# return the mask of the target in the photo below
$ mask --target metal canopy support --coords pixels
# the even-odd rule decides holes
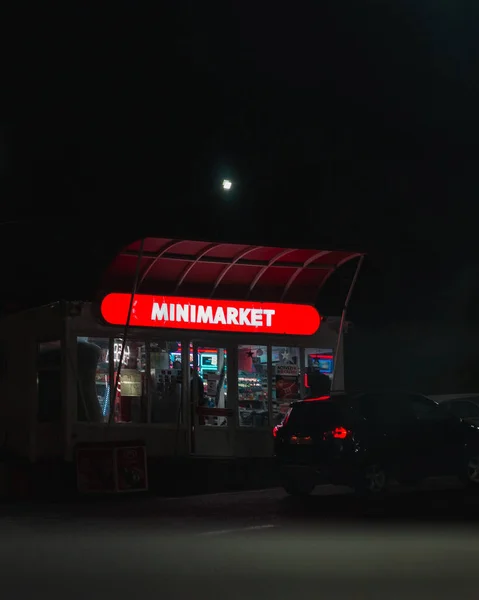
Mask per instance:
[[[135,275],[132,288],[130,301],[123,335],[122,346],[120,354],[118,367],[113,389],[110,395],[110,410],[108,424],[113,422],[116,397],[123,359],[126,346],[126,341],[129,328],[135,295],[139,284],[139,275],[144,246],[145,239],[143,238],[140,243],[140,247],[138,251],[138,255]],[[114,357],[110,354],[110,364]]]
[[[221,257],[209,256],[200,256],[188,254],[170,253],[165,247],[161,252],[161,257],[157,253],[147,252],[142,253],[144,258],[150,258],[156,260],[160,258],[170,260],[190,263],[196,259],[198,263],[230,265],[233,259],[238,266],[257,267],[268,267],[270,261],[253,259],[242,259]],[[313,270],[322,270],[331,268],[334,265],[328,264],[315,263],[304,266],[304,262],[290,262],[278,261],[274,266],[294,269],[303,268]],[[137,257],[137,251],[122,251],[119,256],[129,256]],[[244,251],[246,254],[255,250],[265,248],[262,246],[256,246]],[[346,257],[344,262],[356,257],[355,255]]]
[[[211,251],[223,245],[224,244],[220,244],[214,243],[209,245],[201,252],[197,255],[191,263],[187,265],[180,277],[175,287],[174,293],[177,294],[179,289],[191,271],[197,264],[201,262],[204,257]]]
[[[297,268],[288,281],[285,286],[281,297],[281,301],[283,301],[287,294],[291,286],[302,271],[306,268],[317,259],[325,255],[330,254],[330,251],[321,251],[311,257],[304,262],[303,265]]]
[[[338,337],[336,347],[333,364],[333,370],[331,382],[331,390],[334,390],[334,386],[336,373],[336,369],[337,361],[339,357],[339,353],[342,347],[344,325],[349,304],[362,264],[364,260],[364,255],[360,255],[360,257],[346,297],[342,312],[341,317],[338,333]]]
[[[253,290],[258,282],[265,272],[279,260],[288,254],[295,250],[290,248],[281,251],[272,258],[270,260],[266,265],[264,265],[254,278],[251,283],[248,292],[247,297],[248,299]]]
[[[329,277],[335,273],[347,262],[356,258],[360,258],[365,255],[358,253],[351,256],[345,258],[332,267],[325,277],[321,282],[318,289],[318,294],[319,294],[329,279]]]
[[[180,243],[180,240],[174,240],[165,245],[161,249],[154,257],[152,261],[145,270],[141,276],[138,283],[138,288],[141,286],[151,270],[160,258],[162,258],[171,248]],[[144,239],[142,239],[141,244],[141,248],[138,253],[138,257],[142,257],[145,256],[143,250],[144,243]]]
[[[237,288],[244,300],[252,298],[263,280],[271,279],[277,301],[287,301],[297,287],[301,287],[301,275],[307,271],[322,271],[307,288],[311,297],[318,294],[334,272],[347,261],[361,257],[361,253],[338,251],[269,247],[261,245],[234,244],[227,242],[211,242],[165,238],[151,238],[157,250],[152,251],[149,247],[150,238],[146,238],[142,257],[142,262],[137,292],[145,282],[151,279],[155,289],[159,291],[165,287],[178,295],[192,280],[197,268],[205,288],[210,287],[208,297],[212,298],[217,296],[223,288],[225,279],[232,286],[230,291]],[[110,276],[113,282],[123,281],[122,276],[124,264],[120,261],[112,265]],[[118,256],[138,257],[139,241],[135,246],[131,245],[120,252]],[[294,256],[297,251],[306,252],[304,260],[295,260]],[[186,243],[182,252],[176,244]],[[327,264],[321,262],[321,256],[326,256]],[[158,260],[165,269],[158,270]],[[216,268],[201,268],[215,264]],[[131,286],[127,282],[125,292]]]
[[[254,246],[246,249],[241,252],[235,257],[225,267],[218,276],[215,282],[209,297],[212,298],[221,282],[228,272],[240,261],[246,256],[254,251],[262,249],[262,246]]]

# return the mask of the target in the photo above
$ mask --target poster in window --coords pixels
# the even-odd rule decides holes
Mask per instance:
[[[207,386],[206,391],[206,395],[210,397],[215,397],[217,392],[219,381],[220,376],[218,374],[212,373],[208,373],[207,376],[206,380]]]
[[[133,369],[125,369],[121,373],[121,392],[122,396],[131,397],[141,397],[142,393],[142,384],[141,373]]]
[[[297,400],[300,396],[300,387],[299,376],[289,375],[276,375],[275,388],[276,386],[276,400],[289,401]]]
[[[115,492],[116,488],[115,473],[115,465],[113,449],[105,447],[78,448],[76,459],[77,459],[77,485],[80,493],[98,493]]]
[[[133,446],[129,447],[120,447],[116,448],[116,462],[118,482],[118,492],[137,491],[144,491],[148,490],[146,451],[144,446]]]

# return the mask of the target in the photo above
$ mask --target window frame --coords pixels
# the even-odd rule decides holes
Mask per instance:
[[[74,391],[70,400],[74,406],[73,422],[78,427],[90,427],[101,428],[105,427],[124,428],[152,427],[152,428],[169,430],[178,428],[177,423],[157,423],[152,421],[152,412],[151,389],[148,383],[147,408],[147,420],[137,422],[120,422],[110,421],[102,422],[80,421],[78,417],[77,406],[79,400],[77,387],[78,377],[78,366],[75,360],[75,369],[73,375],[75,380]],[[180,336],[176,339],[167,338],[153,334],[156,332],[146,332],[141,330],[127,336],[127,341],[139,342],[145,345],[146,355],[146,367],[150,374],[151,362],[151,344],[155,342],[175,342],[181,344],[182,350],[182,358],[186,355],[189,361],[189,348],[190,340]],[[74,345],[74,354],[76,359],[78,338],[87,338],[91,340],[100,339],[108,340],[109,355],[109,369],[110,380],[115,371],[114,362],[110,357],[114,356],[113,348],[115,340],[123,337],[122,332],[116,331],[106,331],[77,330],[72,333],[72,341]],[[189,396],[186,397],[183,391],[180,399],[182,416],[179,429],[183,430],[189,426],[188,410],[188,402]]]
[[[268,344],[269,353],[268,358],[269,393],[270,411],[270,422],[273,426],[281,422],[279,418],[281,414],[281,421],[290,408],[295,402],[300,401],[305,398],[304,374],[306,373],[305,354],[305,347],[293,343],[293,340],[289,341],[287,340],[282,342],[277,341],[273,343]],[[285,400],[282,404],[288,404],[288,410],[284,413],[279,412],[274,416],[273,407],[273,391],[276,387],[275,373],[273,363],[273,348],[285,348],[297,350],[296,356],[297,356],[299,371],[299,386],[298,390],[299,394],[299,398],[289,399]],[[275,402],[279,403],[278,398],[275,398]]]
[[[272,345],[259,343],[251,344],[244,344],[240,343],[233,346],[232,349],[234,352],[236,369],[235,370],[235,390],[236,406],[233,408],[235,416],[235,425],[237,430],[242,431],[270,431],[273,426],[272,423],[272,390],[273,380],[272,357]],[[239,412],[239,369],[238,365],[239,357],[239,346],[249,346],[254,347],[266,348],[266,379],[268,385],[266,399],[267,405],[268,421],[266,425],[257,426],[251,425],[243,425],[240,423]]]
[[[297,349],[299,354],[301,400],[304,396],[305,391],[304,380],[304,374],[307,368],[306,361],[306,347],[299,344],[297,340],[284,340],[263,343],[267,340],[259,340],[252,345],[263,346],[267,348],[268,406],[268,424],[258,427],[250,427],[240,426],[237,414],[238,406],[238,374],[236,368],[229,373],[228,386],[230,394],[234,396],[234,428],[243,431],[270,432],[274,424],[273,405],[273,390],[274,380],[272,360],[273,352],[273,347],[285,347]],[[177,429],[177,423],[156,423],[152,421],[152,399],[148,396],[148,412],[146,421],[138,422],[116,423],[115,421],[98,423],[86,421],[79,421],[77,412],[78,396],[77,384],[78,378],[78,366],[74,359],[74,384],[71,388],[69,402],[73,403],[72,414],[72,423],[81,427],[142,427],[147,426],[160,429]],[[203,343],[210,339],[207,335],[203,336],[178,336],[172,335],[167,338],[154,331],[140,329],[134,331],[134,335],[128,335],[127,340],[132,340],[144,343],[146,347],[148,369],[151,365],[151,344],[155,342],[165,342],[172,341],[180,343],[182,347],[182,358],[187,357],[189,366],[189,346],[196,341]],[[76,360],[76,350],[79,338],[100,339],[108,339],[111,348],[115,339],[122,338],[122,332],[117,330],[93,330],[89,328],[75,328],[71,333],[72,349]],[[190,409],[189,385],[185,389],[185,383],[188,373],[184,370],[183,382],[183,390],[181,396],[182,407],[180,429],[188,429],[192,428]],[[238,346],[248,342],[235,342],[230,340],[227,345],[231,364],[237,366]],[[212,337],[210,342],[214,345],[220,343]],[[110,361],[110,371],[114,361]]]

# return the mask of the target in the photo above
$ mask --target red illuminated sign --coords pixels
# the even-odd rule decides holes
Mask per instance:
[[[319,329],[321,317],[314,307],[307,305],[272,303],[262,303],[247,301],[233,301],[147,295],[137,294],[134,298],[130,322],[130,326],[225,332],[242,332],[299,335],[312,335]],[[113,293],[105,296],[101,304],[101,315],[106,322],[112,325],[125,325],[127,320],[131,294]]]

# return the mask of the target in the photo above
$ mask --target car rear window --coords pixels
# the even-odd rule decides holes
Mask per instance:
[[[411,403],[411,398],[404,394],[390,393],[375,393],[371,394],[363,394],[358,397],[357,402],[360,414],[367,420],[385,424],[405,422],[404,420],[412,418]]]
[[[329,401],[313,401],[309,402],[301,402],[294,404],[288,420],[288,426],[299,427],[333,427],[337,425],[341,419],[341,411],[337,403]]]
[[[443,406],[444,408],[456,416],[462,418],[479,418],[479,406],[469,401],[452,401]]]

